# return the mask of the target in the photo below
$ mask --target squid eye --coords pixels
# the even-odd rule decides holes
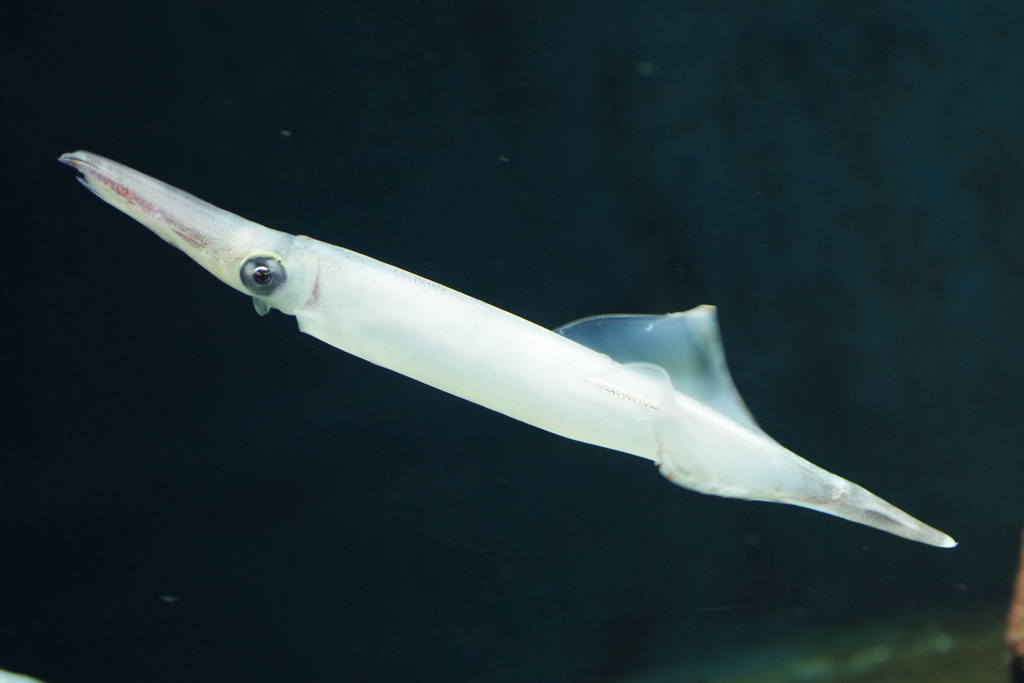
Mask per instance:
[[[255,268],[252,273],[252,278],[256,284],[263,286],[269,284],[273,277],[273,271],[268,266],[260,265]]]
[[[244,262],[240,270],[240,277],[244,286],[255,295],[262,296],[268,296],[272,294],[287,281],[287,275],[283,264],[278,258],[271,256],[256,256],[248,259]]]

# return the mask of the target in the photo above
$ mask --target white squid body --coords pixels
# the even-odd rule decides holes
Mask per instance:
[[[104,157],[78,150],[59,159],[82,173],[81,181],[100,198],[137,220],[232,287],[251,296],[260,315],[274,308],[296,317],[300,330],[353,355],[555,434],[650,459],[675,483],[697,491],[734,498],[787,503],[814,509],[931,545],[951,548],[956,542],[858,486],[813,465],[778,444],[759,428],[734,388],[725,363],[713,306],[662,316],[601,316],[571,323],[553,332],[438,284],[351,251],[306,237],[275,231],[218,208],[191,195]]]

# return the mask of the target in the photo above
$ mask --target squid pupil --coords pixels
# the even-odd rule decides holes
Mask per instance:
[[[273,272],[268,266],[258,266],[253,270],[252,277],[255,282],[260,285],[266,285],[270,283],[273,278]]]

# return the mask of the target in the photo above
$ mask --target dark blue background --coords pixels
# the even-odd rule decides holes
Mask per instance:
[[[58,683],[200,681],[611,681],[779,636],[898,616],[1002,609],[1022,523],[1024,157],[1024,5],[1004,0],[837,1],[385,0],[142,3],[114,0],[100,3],[7,2],[0,11],[4,321],[3,413],[0,464],[0,666]],[[734,378],[764,428],[797,453],[872,490],[962,541],[953,552],[933,549],[802,509],[708,498],[670,485],[647,461],[563,440],[384,371],[298,333],[290,318],[255,316],[251,303],[81,188],[55,157],[80,148],[112,157],[263,224],[341,245],[418,273],[546,326],[606,312],[660,313],[716,303]]]

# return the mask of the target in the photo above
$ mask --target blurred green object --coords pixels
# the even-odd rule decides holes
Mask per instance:
[[[41,683],[38,679],[32,678],[24,675],[12,673],[4,670],[0,670],[0,683]]]
[[[1011,683],[1024,683],[1024,537],[1022,537],[1021,556],[1007,620],[1006,637],[1006,642],[1010,655]]]
[[[769,643],[731,652],[728,657],[717,655],[714,659],[686,670],[665,670],[626,680],[630,683],[680,683],[697,679],[705,683],[797,683],[807,681],[818,683],[1004,683],[1006,679],[1000,640],[1002,616],[997,611],[966,616],[962,614],[908,615],[905,619],[832,630],[823,630],[811,637]]]

